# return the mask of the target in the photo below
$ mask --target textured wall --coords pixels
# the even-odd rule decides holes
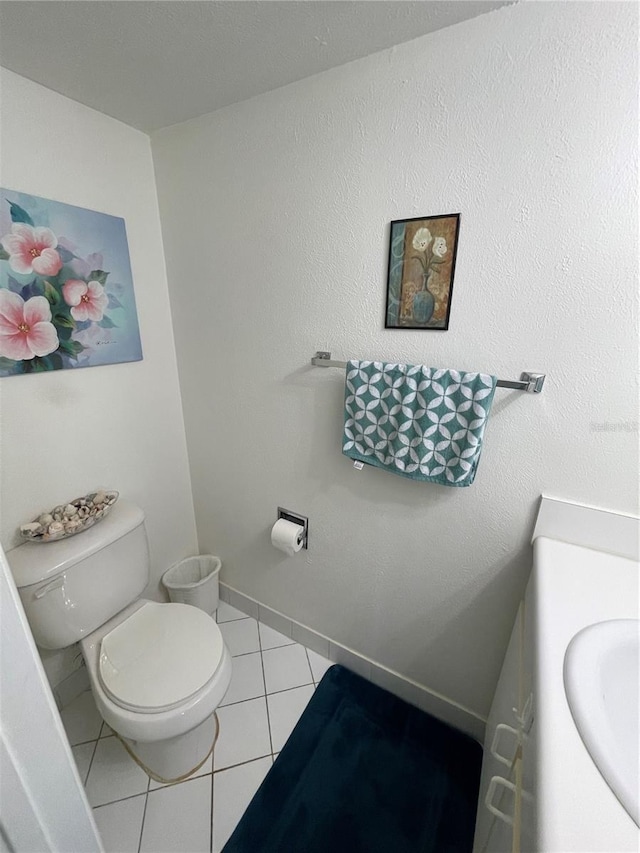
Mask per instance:
[[[636,8],[630,4],[527,3],[506,8],[152,136],[176,337],[200,548],[222,555],[225,582],[481,714],[486,712],[515,610],[531,566],[529,539],[540,492],[630,512],[637,509],[637,433],[595,430],[591,423],[626,423],[637,419],[636,355],[637,223],[635,211],[637,103]],[[549,374],[541,397],[498,391],[476,482],[467,490],[417,484],[373,468],[356,473],[340,452],[343,373],[307,366],[315,349],[332,349],[335,358],[379,358],[483,370],[513,379],[526,369]],[[388,224],[391,219],[461,211],[461,227],[450,329],[445,333],[383,330]],[[288,559],[269,545],[269,533],[278,503],[311,516],[310,550]]]
[[[102,485],[115,488],[145,509],[151,549],[153,577],[148,592],[156,595],[160,573],[172,563],[197,550],[195,526],[157,202],[149,140],[147,136],[7,71],[3,71],[1,94],[2,119],[0,180],[3,186],[124,217],[127,230],[144,358],[141,362],[0,379],[1,542],[6,549],[18,544],[17,527],[41,510]],[[48,674],[54,685],[68,672],[77,649],[64,654],[44,653]]]

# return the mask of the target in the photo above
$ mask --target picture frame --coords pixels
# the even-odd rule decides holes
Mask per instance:
[[[388,272],[385,311],[385,329],[415,329],[435,331],[447,331],[449,325],[459,230],[460,212],[440,215],[418,217],[391,221],[390,226]]]
[[[120,217],[0,187],[0,377],[140,361],[143,357],[125,222]]]

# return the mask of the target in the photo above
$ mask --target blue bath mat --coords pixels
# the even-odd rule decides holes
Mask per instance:
[[[475,741],[338,665],[329,668],[286,744],[224,848],[223,853],[471,853],[483,749]]]

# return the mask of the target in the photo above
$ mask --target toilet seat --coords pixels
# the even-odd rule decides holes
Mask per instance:
[[[224,648],[222,636],[216,622],[203,611],[191,606],[177,603],[165,604],[148,601],[103,637],[100,646],[98,673],[100,683],[108,697],[120,707],[140,713],[154,714],[170,710],[179,706],[204,688],[213,678],[222,660]]]

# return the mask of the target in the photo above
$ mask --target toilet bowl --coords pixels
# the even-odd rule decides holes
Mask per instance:
[[[218,733],[215,711],[227,691],[231,677],[231,657],[216,622],[202,610],[186,604],[161,603],[139,597],[149,578],[149,557],[142,510],[121,500],[101,523],[72,539],[45,544],[25,543],[7,554],[36,642],[46,649],[62,648],[79,641],[98,711],[134,758],[152,778],[166,783],[187,777],[208,759]]]
[[[217,733],[217,725],[212,716],[227,692],[231,677],[231,657],[216,623],[204,612],[188,605],[166,604],[140,599],[79,642],[96,704],[104,720],[124,741],[133,755],[150,775],[160,781],[173,781],[196,770],[209,756]]]

